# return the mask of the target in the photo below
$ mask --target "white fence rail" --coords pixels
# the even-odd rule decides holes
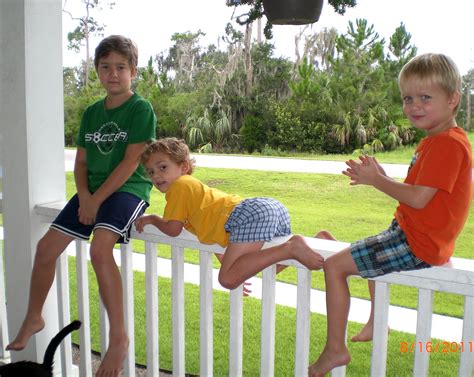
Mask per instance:
[[[199,243],[194,236],[186,232],[175,238],[166,236],[148,226],[143,234],[132,232],[132,238],[142,240],[145,246],[146,268],[145,272],[146,292],[147,376],[158,376],[160,365],[159,355],[158,296],[158,282],[157,247],[160,243],[172,246],[172,338],[173,376],[185,376],[184,265],[184,249],[188,248],[200,252],[200,376],[213,376],[213,305],[212,254],[224,252],[218,245],[206,245]],[[387,348],[387,328],[390,284],[399,284],[419,288],[418,320],[416,340],[425,345],[430,340],[433,291],[442,291],[463,295],[465,299],[462,340],[466,346],[474,342],[474,260],[452,259],[450,265],[417,271],[390,274],[376,279],[376,312],[373,347],[371,370],[371,376],[383,376],[386,372]],[[283,263],[298,267],[295,358],[294,363],[294,375],[299,377],[307,374],[310,338],[310,305],[311,273],[294,260]],[[80,330],[80,355],[79,376],[92,376],[91,345],[87,259],[87,244],[83,241],[76,241],[76,261],[78,312],[83,325]],[[262,298],[261,351],[260,376],[279,375],[274,369],[275,351],[275,265],[263,271]],[[124,245],[121,249],[121,268],[124,290],[125,320],[130,339],[130,346],[124,368],[124,376],[135,376],[134,311],[132,245]],[[229,376],[243,376],[243,319],[242,286],[230,292]],[[58,262],[57,273],[60,327],[70,322],[69,303],[69,285],[67,256],[65,252]],[[347,243],[307,238],[309,245],[326,257],[346,247]],[[413,376],[428,376],[429,353],[415,349]],[[473,372],[474,352],[460,352],[458,376],[471,376]],[[64,203],[53,203],[36,207],[36,213],[46,222],[51,222]],[[62,376],[73,376],[70,345],[64,344],[62,348]],[[5,304],[4,297],[0,297],[0,313],[2,320],[0,324],[0,346],[3,350],[6,340]],[[108,323],[102,307],[101,314],[101,346],[104,350],[107,346]],[[332,375],[345,375],[345,368],[337,368]],[[272,242],[268,246],[284,241],[280,239]]]

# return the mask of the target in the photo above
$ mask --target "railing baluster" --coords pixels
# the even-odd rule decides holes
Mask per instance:
[[[387,349],[388,331],[388,323],[390,288],[387,283],[381,282],[375,280],[375,305],[373,340],[372,355],[371,376],[384,376],[386,372]]]
[[[58,314],[59,328],[61,329],[70,323],[70,317],[69,286],[68,259],[67,252],[62,254],[57,261],[56,275],[57,285],[58,307]],[[61,376],[66,376],[64,377],[72,376],[72,349],[69,335],[68,338],[63,341],[60,346],[61,352]]]
[[[344,377],[346,374],[347,365],[342,365],[333,369],[331,372],[331,376],[334,377]],[[346,346],[347,346],[348,327],[348,323],[346,323],[345,333],[344,338]],[[347,277],[346,279],[348,286],[349,284],[350,277]]]
[[[92,377],[91,345],[90,326],[89,295],[88,273],[87,262],[87,245],[85,241],[77,240],[76,243],[76,264],[77,286],[77,296],[79,317],[82,321],[82,325],[80,329],[80,368],[79,375],[82,377]]]
[[[135,352],[134,329],[134,286],[133,282],[132,243],[121,244],[121,271],[123,291],[124,313],[125,325],[127,334],[129,334],[129,346],[126,358],[124,364],[124,373],[126,377],[135,377]]]
[[[172,320],[173,330],[173,376],[178,377],[184,377],[185,373],[185,349],[184,308],[184,249],[180,247],[174,246],[172,248],[172,308],[173,316]]]
[[[275,351],[275,286],[276,266],[275,264],[268,267],[263,271],[262,290],[261,313],[261,364],[260,375],[269,377],[274,375]]]
[[[416,340],[416,345],[422,345],[422,349],[420,351],[420,347],[415,347],[415,352],[413,374],[415,376],[427,376],[429,368],[429,359],[430,353],[423,348],[431,338],[432,317],[433,301],[433,291],[426,289],[418,289],[418,306],[417,317]]]
[[[10,352],[5,350],[5,348],[8,343],[9,336],[8,335],[8,327],[6,307],[5,281],[4,278],[4,266],[3,243],[0,243],[0,358],[5,359],[9,358]]]
[[[243,371],[242,367],[243,357],[243,303],[242,299],[243,293],[243,286],[241,285],[237,288],[230,291],[230,318],[229,322],[230,327],[229,346],[229,377],[241,377]]]
[[[468,376],[472,376],[474,369],[474,300],[474,296],[465,296],[464,300],[464,316],[463,323],[462,344],[464,348],[460,350],[460,365],[458,373],[459,377]]]
[[[101,355],[101,359],[102,357],[103,359],[108,348],[109,342],[109,331],[110,327],[108,318],[106,310],[100,295],[99,296],[99,300],[100,330]]]
[[[295,365],[295,377],[303,376],[307,374],[309,363],[309,352],[310,330],[310,308],[311,286],[311,271],[303,268],[297,268],[298,280],[297,295],[296,324],[296,332]]]
[[[206,251],[200,251],[200,324],[200,376],[213,376],[213,290],[212,292],[213,286],[212,281],[213,275],[212,258],[212,254]]]
[[[158,319],[158,282],[157,265],[156,244],[149,242],[145,242],[146,262],[146,324],[147,346],[147,377],[154,377],[159,375],[159,342]]]

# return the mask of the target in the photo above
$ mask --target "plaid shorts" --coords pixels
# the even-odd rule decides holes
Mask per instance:
[[[350,245],[352,256],[361,276],[365,278],[370,278],[394,272],[421,269],[431,267],[430,265],[415,256],[412,252],[409,246],[405,235],[395,218],[388,229],[374,236],[369,237],[356,242]]]
[[[291,231],[290,220],[288,212],[284,205],[272,198],[253,198],[244,200],[235,207],[231,213],[225,225],[226,232],[230,233],[229,241],[233,243],[240,242],[247,242],[270,241],[273,237],[290,235]]]
[[[91,234],[95,229],[100,228],[106,229],[119,235],[118,243],[122,243],[126,244],[129,242],[131,227],[134,221],[143,214],[148,206],[146,202],[134,195],[126,192],[115,192],[106,199],[101,205],[97,213],[95,224],[87,225],[80,223],[78,215],[79,201],[77,194],[72,197],[51,225],[52,228],[79,239],[88,240]]]

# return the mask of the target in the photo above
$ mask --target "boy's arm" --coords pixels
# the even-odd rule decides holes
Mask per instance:
[[[137,168],[139,164],[141,154],[145,151],[147,143],[142,143],[130,144],[128,145],[123,159],[112,172],[102,185],[93,194],[89,193],[87,175],[86,152],[84,148],[78,148],[78,152],[76,156],[75,169],[75,177],[80,206],[79,211],[79,221],[84,224],[89,225],[95,222],[97,212],[101,204],[113,193],[125,183],[130,176]]]
[[[374,158],[370,157],[362,157],[361,163],[351,160],[347,161],[348,169],[342,173],[351,179],[351,185],[363,184],[370,185],[402,203],[416,209],[424,208],[434,196],[438,189],[432,187],[408,184],[396,181],[388,177],[380,170],[380,166]]]
[[[143,142],[144,143],[129,144],[126,149],[125,154],[123,159],[112,172],[109,176],[93,195],[93,201],[97,204],[97,208],[113,193],[122,186],[137,168],[140,162],[140,158],[142,154],[146,149],[147,143]]]
[[[85,148],[77,147],[77,149],[74,167],[74,175],[77,193],[79,200],[79,209],[78,211],[79,221],[84,224],[88,225],[92,224],[95,220],[95,216],[85,209],[89,207],[88,204],[91,198],[91,194],[88,187],[88,171],[86,161],[86,152]]]
[[[145,225],[150,224],[158,228],[162,232],[169,236],[174,237],[178,236],[181,232],[184,226],[183,222],[175,220],[166,220],[161,217],[157,215],[145,215],[138,218],[135,222],[135,227],[140,234],[143,230]]]

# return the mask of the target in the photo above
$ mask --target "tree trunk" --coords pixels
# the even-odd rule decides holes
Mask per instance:
[[[466,120],[465,129],[466,131],[470,131],[471,129],[472,115],[471,107],[472,109],[471,102],[471,95],[472,87],[474,76],[474,74],[471,74],[468,81],[467,86],[467,91],[466,96],[467,94],[466,108],[467,106],[466,113]]]
[[[247,79],[246,78],[245,91],[245,95],[249,95],[251,92],[253,81],[253,71],[251,55],[251,45],[252,27],[252,23],[246,25],[244,45],[245,52],[244,63]]]

